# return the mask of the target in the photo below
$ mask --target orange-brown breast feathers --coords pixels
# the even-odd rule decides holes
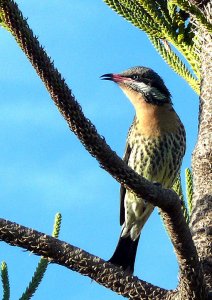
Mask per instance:
[[[166,103],[162,105],[154,105],[145,101],[143,96],[139,93],[135,91],[124,86],[120,85],[123,91],[132,103],[135,109],[138,129],[142,135],[147,136],[159,136],[164,134],[168,132],[173,132],[174,134],[177,130],[179,122],[179,119],[175,111],[170,103]]]

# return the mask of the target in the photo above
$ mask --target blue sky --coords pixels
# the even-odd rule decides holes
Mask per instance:
[[[1,88],[0,111],[0,175],[1,217],[49,234],[51,233],[55,213],[61,212],[63,217],[60,238],[70,243],[104,259],[108,259],[114,251],[120,232],[119,221],[119,184],[112,179],[85,150],[64,121],[34,70],[10,34],[1,28],[0,33],[0,84]],[[101,0],[79,0],[59,1],[18,1],[19,6],[34,32],[73,91],[85,114],[96,126],[99,132],[119,155],[123,154],[127,132],[134,115],[132,106],[123,94],[113,83],[99,80],[99,76],[106,73],[122,71],[132,66],[141,65],[151,67],[161,75],[172,94],[175,108],[183,122],[187,133],[187,150],[183,164],[183,170],[190,165],[191,153],[196,141],[197,127],[198,97],[183,80],[171,70],[152,47],[145,34],[120,17]],[[154,284],[167,288],[176,288],[178,268],[173,249],[156,210],[142,231],[135,269],[135,275]],[[56,265],[50,265],[43,281],[33,299],[87,299],[121,299],[121,297],[90,280],[76,273]],[[11,288],[11,299],[18,299],[29,281],[39,259],[33,255],[20,249],[1,243],[0,252],[0,261],[5,260],[8,264]]]

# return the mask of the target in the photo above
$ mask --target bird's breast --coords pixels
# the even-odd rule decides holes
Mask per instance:
[[[183,126],[179,126],[175,132],[158,132],[158,135],[152,134],[147,135],[142,133],[136,123],[135,123],[128,137],[128,142],[131,149],[131,153],[129,158],[128,165],[134,169],[135,171],[149,180],[159,182],[166,187],[170,187],[173,183],[174,177],[175,179],[177,173],[178,173],[185,150],[185,135]]]
[[[142,104],[136,111],[136,130],[145,136],[154,137],[166,134],[167,133],[176,133],[178,129],[178,128],[181,124],[179,118],[174,110],[171,105],[155,106],[156,105]]]

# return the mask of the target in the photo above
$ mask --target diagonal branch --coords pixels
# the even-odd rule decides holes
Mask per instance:
[[[10,31],[28,58],[45,85],[57,107],[67,122],[70,128],[78,137],[81,142],[91,155],[95,157],[99,162],[101,167],[110,173],[113,177],[127,188],[131,190],[139,196],[162,209],[163,218],[170,235],[177,257],[179,263],[182,276],[180,287],[184,287],[184,299],[190,299],[187,295],[189,288],[191,293],[199,295],[200,291],[199,285],[203,284],[196,249],[194,246],[190,232],[182,213],[179,199],[173,191],[169,190],[164,190],[155,186],[140,176],[124,163],[106,143],[104,138],[98,134],[95,127],[84,115],[79,104],[78,104],[64,80],[49,58],[44,50],[39,44],[38,40],[34,36],[26,21],[23,17],[16,4],[12,1],[4,0],[0,0],[0,16],[2,24]],[[198,295],[196,299],[201,299]]]
[[[6,241],[8,243],[13,246],[17,246],[21,247],[46,258],[51,262],[64,266],[85,276],[88,276],[92,279],[117,293],[134,300],[143,299],[141,300],[156,299],[164,299],[168,291],[141,280],[128,273],[121,271],[119,267],[115,267],[111,264],[78,248],[57,239],[50,236],[14,223],[1,219],[0,220],[0,240]]]

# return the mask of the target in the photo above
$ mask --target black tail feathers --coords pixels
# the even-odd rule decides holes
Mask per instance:
[[[109,262],[110,262],[115,265],[121,266],[123,269],[131,273],[135,272],[134,271],[134,266],[137,249],[138,244],[140,236],[134,241],[129,237],[120,237],[118,244],[115,251],[113,255],[110,259]]]

